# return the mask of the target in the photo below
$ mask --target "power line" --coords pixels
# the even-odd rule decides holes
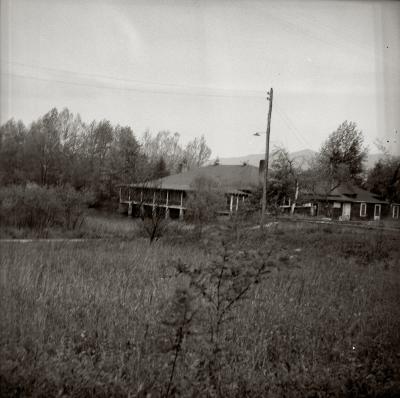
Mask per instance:
[[[306,145],[304,141],[300,139],[300,137],[295,132],[289,124],[288,122],[283,116],[278,108],[276,108],[278,116],[285,124],[289,130],[290,133],[292,133],[291,136],[295,138],[299,144],[303,146]]]
[[[118,87],[91,84],[67,81],[58,79],[51,79],[33,76],[24,75],[10,72],[1,72],[2,75],[9,75],[20,78],[40,81],[63,84],[77,86],[122,91],[129,91],[138,92],[146,94],[165,95],[199,96],[202,97],[231,98],[233,97],[240,98],[264,98],[264,96],[234,95],[229,95],[186,92],[180,92],[168,90],[159,91],[146,88]],[[289,118],[284,112],[281,107],[276,104],[276,108],[280,117],[285,123],[295,136],[299,142],[309,147],[310,145],[303,137],[301,133],[296,128]]]
[[[47,81],[56,83],[97,88],[127,91],[133,91],[154,94],[164,94],[183,95],[209,97],[232,98],[264,98],[264,93],[260,90],[241,90],[229,89],[213,88],[190,86],[178,85],[167,83],[146,82],[112,77],[108,77],[104,75],[100,75],[68,71],[60,69],[46,68],[37,67],[40,69],[73,74],[85,76],[106,78],[112,80],[127,83],[159,85],[161,89],[149,88],[131,87],[118,87],[107,85],[108,86],[91,83],[86,83],[69,81],[62,79],[56,79],[40,77],[12,72],[1,72],[1,74],[14,76],[16,77],[41,81]],[[194,92],[193,90],[200,90],[221,91],[227,94],[208,93]],[[191,90],[193,91],[180,91],[168,89],[163,89],[162,86],[179,88],[183,90]],[[243,94],[238,94],[234,92],[243,92]]]
[[[296,127],[284,110],[283,110],[281,106],[276,105],[277,110],[280,115],[285,122],[285,123],[289,128],[298,140],[299,142],[301,141],[303,145],[307,145],[305,146],[310,147],[312,146],[308,140],[305,137]]]
[[[127,78],[121,78],[113,76],[93,73],[81,72],[73,71],[65,69],[46,67],[38,65],[33,65],[10,60],[3,63],[10,65],[16,65],[23,66],[34,69],[38,69],[43,70],[60,73],[65,73],[75,75],[80,75],[85,77],[106,79],[113,80],[125,83],[148,84],[152,85],[177,87],[184,88],[200,89],[201,87],[192,86],[188,86],[172,83],[166,83],[138,80]]]

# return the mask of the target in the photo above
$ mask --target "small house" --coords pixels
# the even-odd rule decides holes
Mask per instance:
[[[346,183],[342,183],[326,194],[319,192],[304,192],[303,197],[305,202],[302,207],[303,213],[309,213],[310,215],[323,216],[344,221],[347,220],[379,220],[383,218],[399,218],[399,204],[391,204],[375,194],[352,184]]]

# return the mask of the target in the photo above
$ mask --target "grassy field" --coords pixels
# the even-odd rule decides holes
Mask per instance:
[[[80,397],[227,396],[245,397],[400,396],[400,237],[397,233],[361,230],[310,224],[282,223],[269,228],[265,237],[256,230],[235,234],[227,227],[212,228],[200,238],[193,232],[170,233],[151,245],[143,238],[67,243],[0,243],[0,311],[1,315],[0,348],[0,396]],[[96,223],[103,236],[115,227]],[[127,223],[124,238],[131,233]]]

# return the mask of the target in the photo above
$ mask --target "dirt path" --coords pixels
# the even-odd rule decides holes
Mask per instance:
[[[91,239],[77,238],[70,238],[72,239],[64,238],[59,238],[49,239],[39,238],[37,239],[0,239],[0,243],[25,243],[40,242],[53,243],[66,242],[70,243],[85,242],[91,242],[104,240],[108,240],[110,239],[100,238]]]

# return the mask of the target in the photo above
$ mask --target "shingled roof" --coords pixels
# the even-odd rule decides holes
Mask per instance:
[[[332,190],[327,197],[321,192],[317,192],[317,199],[329,200],[333,200],[339,202],[349,202],[358,203],[362,202],[378,204],[387,204],[388,202],[384,201],[377,195],[371,192],[349,183],[342,183],[337,187]],[[309,193],[307,194],[311,196],[313,194]]]
[[[357,186],[350,184],[343,184],[333,190],[331,194],[333,195],[337,194],[344,200],[351,202],[362,202],[380,204],[386,204],[387,202],[381,199],[379,196]]]
[[[147,183],[146,186],[156,186],[161,189],[189,191],[193,189],[193,185],[196,179],[200,177],[204,177],[209,178],[216,182],[219,188],[224,191],[234,193],[234,192],[251,191],[255,189],[259,184],[259,169],[256,167],[248,165],[212,165],[193,169],[188,171],[172,175]],[[134,184],[134,186],[141,186],[141,184]]]

